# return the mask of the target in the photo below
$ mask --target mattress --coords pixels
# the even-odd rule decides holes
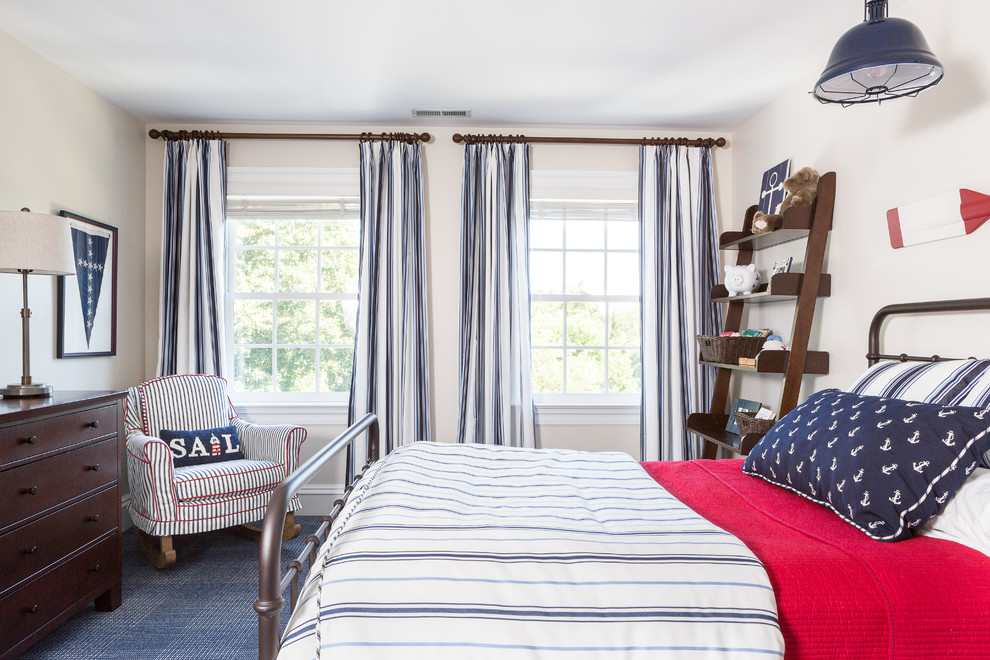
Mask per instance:
[[[665,489],[711,522],[742,540],[764,564],[775,594],[787,660],[851,658],[858,660],[887,659],[986,658],[990,627],[990,557],[954,542],[920,536],[894,543],[876,542],[826,509],[799,496],[742,473],[740,460],[642,463],[645,470]]]
[[[279,660],[316,658],[461,660],[467,658],[568,660],[686,658],[693,660],[738,660],[782,657],[783,649],[772,589],[762,565],[743,543],[681,504],[625,454],[527,449],[419,442],[394,450],[359,483],[321,550],[283,640]]]

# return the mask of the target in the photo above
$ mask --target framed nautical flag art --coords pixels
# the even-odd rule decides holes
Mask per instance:
[[[772,167],[764,172],[761,184],[761,192],[757,210],[766,214],[775,214],[787,194],[783,187],[783,183],[789,174],[790,160],[788,159]]]
[[[57,358],[111,356],[116,354],[116,312],[118,233],[115,227],[63,210],[59,214],[69,220],[75,264],[75,276],[58,277],[57,310]]]

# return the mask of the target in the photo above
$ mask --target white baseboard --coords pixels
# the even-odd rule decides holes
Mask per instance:
[[[299,497],[304,507],[297,514],[304,515],[323,516],[329,513],[335,500],[341,497],[344,491],[344,486],[340,484],[310,484],[302,488],[299,493]],[[130,499],[130,494],[125,494],[121,499],[121,532],[128,531],[133,525],[128,510]]]

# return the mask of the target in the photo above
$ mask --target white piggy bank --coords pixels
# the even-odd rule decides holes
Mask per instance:
[[[726,265],[724,284],[728,292],[730,297],[740,294],[746,294],[752,292],[760,282],[760,276],[753,263],[745,266],[736,266]]]

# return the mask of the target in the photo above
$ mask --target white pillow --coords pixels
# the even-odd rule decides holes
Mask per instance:
[[[990,556],[990,470],[978,467],[958,491],[946,504],[942,512],[931,519],[914,533],[919,535],[954,541]]]
[[[944,405],[962,406],[971,405],[965,402],[978,381],[990,389],[990,360],[950,360],[939,362],[905,362],[893,361],[881,362],[871,367],[855,381],[848,391],[852,393]]]

